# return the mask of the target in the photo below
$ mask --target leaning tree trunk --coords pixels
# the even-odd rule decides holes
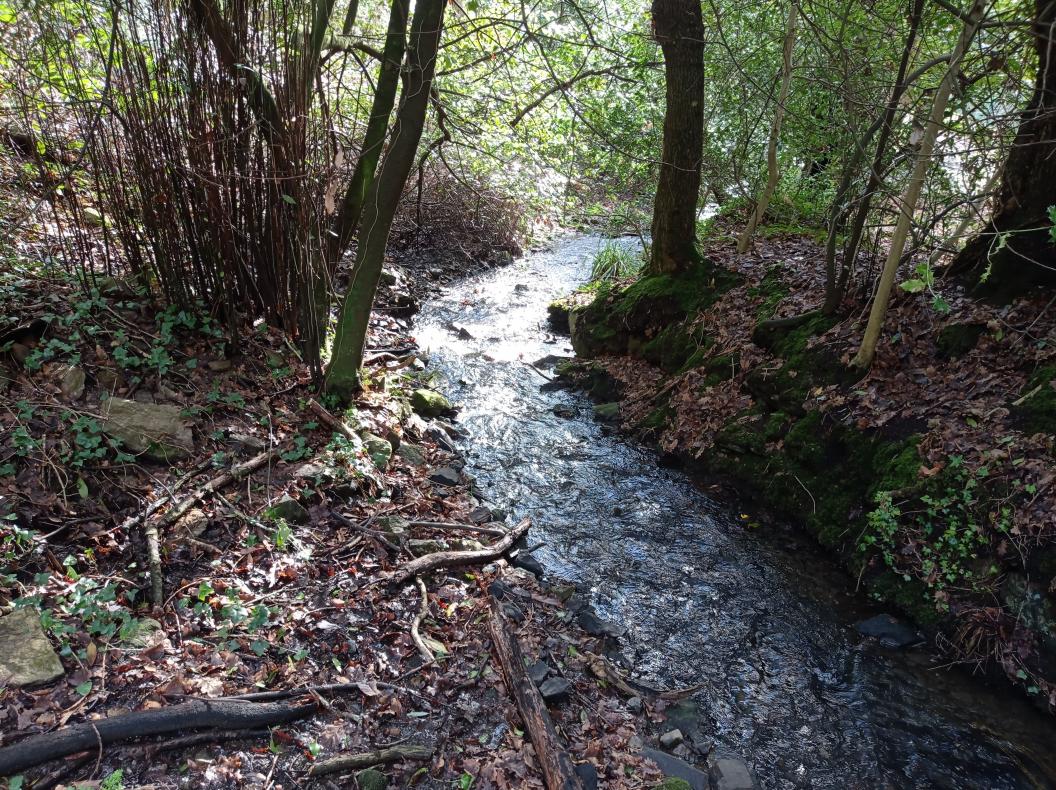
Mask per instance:
[[[404,86],[387,155],[369,193],[359,226],[356,265],[339,315],[332,356],[327,372],[326,388],[339,396],[347,397],[357,388],[370,312],[379,281],[389,234],[402,192],[413,165],[424,126],[442,29],[446,0],[418,0],[411,27]]]
[[[750,247],[756,231],[763,218],[779,182],[780,175],[777,152],[793,68],[792,56],[795,41],[798,12],[798,5],[795,1],[790,4],[783,46],[781,81],[775,114],[769,135],[767,151],[767,181],[747,225],[738,240],[737,247],[738,253],[745,253]]]
[[[1049,231],[1053,224],[1047,210],[1056,203],[1056,31],[1056,0],[1035,0],[1033,31],[1038,64],[1034,93],[1021,117],[1019,128],[1004,167],[995,211],[987,227],[966,245],[951,263],[949,273],[967,276],[976,283],[976,292],[1011,297],[1035,285],[1056,283],[1056,249]]]
[[[949,65],[936,91],[920,145],[914,159],[914,165],[904,193],[900,199],[900,213],[891,239],[889,251],[872,304],[868,322],[860,348],[851,363],[853,367],[867,369],[871,366],[886,314],[892,288],[927,172],[932,163],[931,158],[937,137],[944,120],[947,103],[960,73],[961,62],[982,21],[989,0],[974,0],[966,17],[959,39],[951,56]]]
[[[685,271],[701,260],[696,245],[697,204],[700,190],[703,143],[704,31],[700,0],[653,0],[652,7],[654,35],[662,50],[665,63],[666,97],[661,165],[654,206],[651,253],[648,269],[649,273],[672,273]]]

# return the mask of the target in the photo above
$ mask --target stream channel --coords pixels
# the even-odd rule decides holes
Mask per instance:
[[[514,518],[532,517],[531,543],[546,541],[536,554],[549,576],[576,582],[603,618],[628,630],[620,644],[633,663],[632,676],[658,687],[704,686],[692,698],[694,712],[684,724],[697,747],[744,758],[764,788],[1056,788],[1056,724],[1006,688],[992,688],[961,670],[947,670],[926,648],[895,652],[859,635],[853,624],[877,612],[854,588],[854,581],[820,553],[809,537],[776,522],[749,530],[734,507],[717,502],[680,471],[660,467],[656,453],[625,440],[594,420],[590,401],[576,393],[555,389],[529,364],[549,355],[572,355],[567,339],[547,327],[546,305],[586,281],[601,238],[573,234],[508,266],[460,282],[426,302],[414,329],[447,393],[459,406],[467,469],[487,499]]]

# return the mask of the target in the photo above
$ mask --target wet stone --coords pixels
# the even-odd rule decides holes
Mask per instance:
[[[528,674],[531,680],[538,686],[542,684],[551,672],[551,668],[543,661],[537,661],[528,668]]]
[[[446,397],[432,390],[424,389],[415,389],[411,396],[411,407],[415,412],[424,417],[436,417],[451,411],[453,406]]]
[[[599,777],[596,768],[590,763],[582,763],[575,766],[575,772],[580,779],[584,790],[596,790],[599,785]]]
[[[577,623],[585,632],[592,636],[611,637],[615,638],[620,636],[624,633],[624,629],[603,620],[588,608],[584,608],[577,616]]]
[[[557,702],[566,699],[572,687],[572,683],[568,679],[560,677],[551,677],[546,680],[539,686],[539,690],[542,697],[546,702]]]
[[[643,709],[643,700],[639,697],[635,696],[628,699],[627,702],[627,709],[630,713],[635,714],[641,713]]]
[[[876,638],[884,646],[890,648],[905,648],[920,644],[924,641],[920,633],[914,628],[887,614],[881,614],[859,622],[856,626],[857,631],[864,636]]]
[[[713,790],[757,790],[758,786],[747,765],[744,761],[738,758],[730,758],[716,758],[711,767],[709,773]]]

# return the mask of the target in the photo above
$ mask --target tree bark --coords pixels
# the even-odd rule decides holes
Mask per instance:
[[[792,56],[795,42],[798,13],[798,3],[794,1],[790,4],[783,46],[781,83],[775,113],[768,141],[767,156],[767,181],[747,225],[738,240],[737,249],[738,253],[745,253],[750,247],[757,228],[763,218],[779,182],[780,175],[777,151],[793,68]]]
[[[648,271],[653,274],[683,272],[701,260],[696,245],[697,204],[700,190],[703,145],[704,37],[703,19],[699,0],[652,0],[653,33],[662,50],[665,62],[666,104],[663,133],[662,159],[653,212],[651,253]]]
[[[973,0],[949,65],[936,91],[919,149],[914,158],[914,166],[904,193],[900,200],[900,212],[890,244],[890,248],[871,308],[868,322],[861,345],[851,364],[859,369],[867,369],[871,366],[886,314],[891,292],[925,178],[932,163],[931,157],[938,134],[943,122],[947,103],[960,73],[961,62],[983,19],[988,0]]]
[[[1034,92],[1021,117],[1020,124],[1004,167],[995,210],[987,227],[964,247],[951,264],[949,273],[968,276],[975,284],[977,294],[1011,297],[1039,284],[1056,285],[1056,248],[1050,235],[1051,222],[1047,209],[1056,203],[1056,50],[1056,0],[1035,0],[1033,32],[1038,61]]]
[[[411,28],[404,87],[387,156],[369,192],[359,226],[356,266],[339,315],[332,356],[326,375],[326,388],[341,397],[347,397],[357,388],[370,312],[379,281],[389,234],[402,192],[415,160],[415,155],[423,130],[431,90],[446,4],[446,0],[420,0],[416,8]]]

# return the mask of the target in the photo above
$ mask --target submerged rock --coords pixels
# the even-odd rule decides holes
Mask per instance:
[[[590,608],[584,608],[577,616],[577,623],[588,634],[594,636],[606,636],[615,638],[621,636],[626,630],[607,622],[598,617]]]
[[[0,618],[0,686],[7,685],[14,687],[39,685],[51,682],[63,676],[64,670],[41,625],[39,612],[34,608],[22,608]]]
[[[684,736],[680,729],[675,728],[664,733],[659,738],[659,743],[662,748],[669,751],[680,745],[684,742]]]
[[[110,397],[103,402],[102,429],[106,434],[120,441],[128,450],[149,460],[169,463],[189,457],[194,449],[192,431],[176,406],[137,402],[120,398]]]
[[[412,392],[410,404],[413,410],[424,417],[437,417],[452,411],[452,405],[448,399],[439,393],[429,389],[417,389]]]
[[[758,790],[758,785],[745,762],[739,758],[724,757],[715,759],[710,769],[709,773],[713,790]]]
[[[922,635],[914,628],[887,614],[881,614],[860,622],[855,626],[859,633],[865,636],[876,638],[883,646],[891,648],[905,648],[920,644],[924,642]]]

